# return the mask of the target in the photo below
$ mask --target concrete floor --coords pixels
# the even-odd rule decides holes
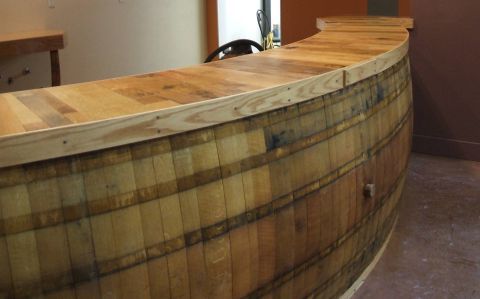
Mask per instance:
[[[399,219],[387,249],[377,265],[363,285],[352,298],[356,299],[436,298],[480,298],[480,162],[463,161],[415,154],[411,158],[408,177]]]

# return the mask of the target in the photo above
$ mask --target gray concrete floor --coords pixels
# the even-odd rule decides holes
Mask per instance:
[[[464,161],[424,155],[412,154],[407,181],[399,219],[387,249],[375,268],[353,298],[357,299],[372,298],[404,299],[411,298],[480,298],[480,162]]]

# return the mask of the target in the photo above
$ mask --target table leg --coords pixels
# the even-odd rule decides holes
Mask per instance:
[[[59,54],[58,50],[54,50],[50,51],[51,68],[52,86],[59,86],[61,81],[60,73],[60,69]]]

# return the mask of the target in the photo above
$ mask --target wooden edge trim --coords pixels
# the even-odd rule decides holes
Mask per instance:
[[[396,225],[398,221],[398,215],[396,218],[389,234],[383,244],[381,248],[375,256],[373,260],[367,267],[353,284],[339,299],[351,299],[354,295],[361,287],[370,274],[374,269],[380,260],[384,253],[389,243],[395,229]]]
[[[317,18],[316,21],[316,25],[317,29],[321,30],[319,31],[323,31],[325,30],[327,26],[327,22],[323,19],[321,18]]]
[[[5,136],[0,138],[0,168],[94,151],[149,140],[216,125],[282,108],[288,106],[343,89],[347,86],[385,70],[402,60],[408,52],[408,32],[405,39],[396,49],[377,56],[371,60],[286,84],[250,92],[175,107],[167,109],[113,118],[106,120],[42,130]]]
[[[317,18],[316,22],[318,30],[325,30],[328,26],[329,23],[341,23],[350,24],[358,26],[371,26],[368,24],[360,23],[358,22],[368,20],[369,17],[355,17],[352,16],[348,17],[341,17],[337,18],[323,17]],[[395,18],[389,17],[375,17],[376,21],[389,21],[391,26],[399,26],[403,27],[408,30],[413,30],[415,22],[413,18],[407,17],[399,17]],[[391,24],[392,19],[397,20],[396,24]],[[377,26],[382,25],[381,23],[373,24],[372,25]]]

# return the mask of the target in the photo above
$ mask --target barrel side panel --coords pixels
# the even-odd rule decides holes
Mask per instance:
[[[35,296],[71,298],[166,298],[187,297],[234,298],[272,296],[294,298],[309,296],[327,298],[341,295],[365,269],[381,247],[393,226],[402,192],[411,145],[412,127],[412,98],[409,62],[406,58],[383,72],[333,93],[281,109],[221,125],[146,142],[91,153],[0,169],[0,297],[22,298]],[[374,194],[364,191],[368,184],[376,186]]]

